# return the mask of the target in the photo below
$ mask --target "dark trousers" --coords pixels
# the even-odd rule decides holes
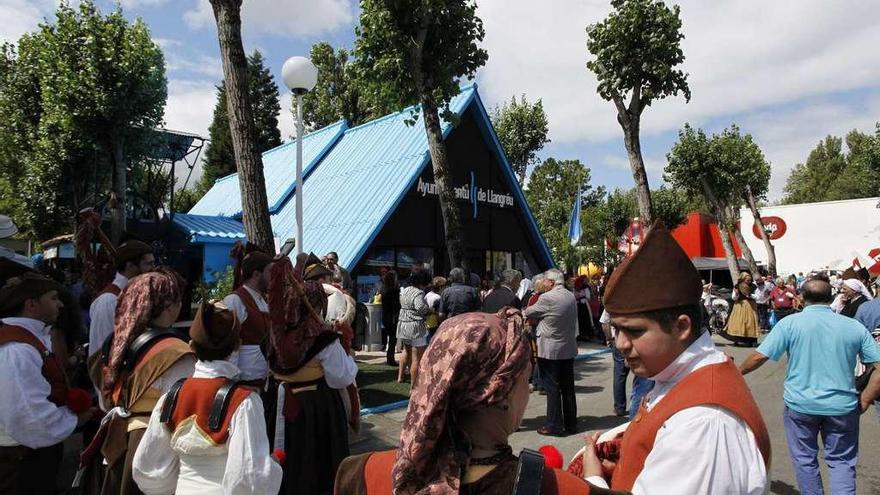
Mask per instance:
[[[573,359],[555,360],[538,358],[541,381],[547,396],[547,425],[552,431],[574,433],[577,428],[577,416],[573,367]]]
[[[769,304],[757,304],[757,308],[759,321],[759,325],[761,329],[769,329]]]
[[[577,303],[578,329],[578,337],[585,341],[591,340],[593,334],[592,322],[589,313],[588,305]]]
[[[397,323],[397,316],[393,318],[383,319],[382,338],[383,345],[387,344],[386,355],[386,360],[389,364],[395,362],[396,352],[395,352],[397,341],[396,335]]]
[[[56,481],[63,454],[63,443],[40,449],[31,449],[23,446],[9,447],[0,447],[0,494],[9,495],[48,495],[56,493]]]
[[[612,354],[614,363],[613,376],[613,400],[615,412],[623,412],[627,410],[626,391],[627,378],[630,370],[627,366],[623,356],[616,348],[612,346]]]

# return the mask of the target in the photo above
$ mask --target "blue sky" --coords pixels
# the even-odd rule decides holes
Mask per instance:
[[[681,0],[681,5],[687,70],[693,97],[687,105],[681,97],[661,101],[644,112],[642,146],[652,188],[660,185],[665,156],[685,121],[715,133],[733,122],[755,137],[772,164],[771,200],[780,197],[788,173],[827,134],[841,135],[854,128],[870,132],[880,117],[880,21],[880,2],[865,0],[778,0],[773,2]],[[518,0],[478,0],[478,14],[484,21],[489,62],[476,76],[484,101],[491,107],[523,92],[531,100],[542,98],[550,123],[550,142],[541,155],[577,159],[591,167],[594,185],[631,188],[632,179],[612,104],[597,97],[595,79],[584,67],[587,57],[584,28],[601,19],[610,11],[609,0],[548,0],[541,2]],[[127,17],[142,16],[166,54],[170,98],[165,113],[167,127],[206,135],[215,99],[214,86],[223,78],[213,17],[208,0],[121,0]],[[358,4],[350,0],[244,0],[243,33],[246,50],[261,49],[280,85],[280,68],[287,56],[306,55],[312,43],[325,40],[336,46],[352,47]],[[14,40],[54,11],[54,0],[0,0],[0,40]],[[289,98],[284,97],[280,126],[285,139],[293,133]],[[98,0],[101,9],[110,10],[116,2]]]

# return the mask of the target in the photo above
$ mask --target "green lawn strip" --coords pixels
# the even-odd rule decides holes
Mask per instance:
[[[408,382],[401,384],[397,383],[397,368],[388,366],[384,364],[372,364],[358,363],[359,370],[357,381],[362,407],[373,407],[408,399],[410,386]]]

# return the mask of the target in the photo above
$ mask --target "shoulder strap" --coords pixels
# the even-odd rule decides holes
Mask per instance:
[[[170,420],[176,407],[180,391],[184,383],[189,378],[182,378],[173,384],[166,396],[160,415],[160,423],[167,424]]]
[[[513,495],[540,495],[543,481],[545,463],[543,454],[539,452],[526,448],[520,452],[518,465],[515,479]]]
[[[149,329],[140,335],[131,343],[126,351],[122,365],[122,369],[126,371],[132,371],[135,367],[139,358],[157,342],[163,338],[168,337],[177,337],[177,335],[172,329]]]
[[[235,380],[229,379],[220,386],[215,395],[208,420],[208,427],[213,432],[219,431],[222,425],[224,417],[230,401],[233,395],[232,392],[239,383]]]

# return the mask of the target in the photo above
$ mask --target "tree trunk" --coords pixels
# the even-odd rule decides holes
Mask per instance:
[[[242,206],[242,222],[248,239],[267,253],[274,254],[274,238],[270,221],[262,159],[257,146],[252,104],[249,95],[246,70],[247,63],[241,40],[241,19],[240,14],[241,0],[210,0],[216,20],[223,68],[228,116],[234,154],[238,171]],[[302,184],[297,184],[296,195],[301,195],[303,191]]]
[[[111,193],[109,202],[111,219],[111,240],[114,245],[118,246],[125,230],[126,216],[126,210],[127,168],[125,163],[122,139],[118,137],[113,137],[111,143],[113,164]]]
[[[739,269],[734,249],[727,228],[728,222],[724,206],[720,204],[717,198],[708,183],[705,179],[701,179],[703,194],[713,209],[716,219],[716,226],[725,252],[725,256],[733,283],[735,285],[739,275]]]
[[[465,253],[460,217],[460,210],[455,197],[454,190],[450,183],[451,177],[447,156],[446,146],[443,139],[438,110],[432,99],[427,95],[421,95],[420,100],[432,164],[435,183],[437,186],[446,239],[446,246],[451,268],[460,267],[469,270],[469,262]]]
[[[746,243],[744,237],[741,232],[740,227],[737,227],[735,223],[731,221],[730,226],[730,230],[740,246],[743,256],[746,260],[749,266],[749,271],[751,272],[754,279],[758,277],[760,273],[758,266],[755,260],[754,256],[749,247]],[[733,219],[733,213],[731,212],[731,219]]]
[[[640,123],[638,118],[627,118],[624,123],[624,119],[618,118],[624,133],[624,143],[627,151],[638,199],[640,219],[647,230],[652,226],[653,220],[653,208],[648,181],[640,146],[639,128]]]
[[[770,240],[769,235],[764,227],[755,199],[749,186],[747,186],[746,191],[745,198],[753,216],[754,223],[760,233],[763,242],[768,256],[767,270],[769,275],[774,278],[776,277],[776,260],[775,249]]]

